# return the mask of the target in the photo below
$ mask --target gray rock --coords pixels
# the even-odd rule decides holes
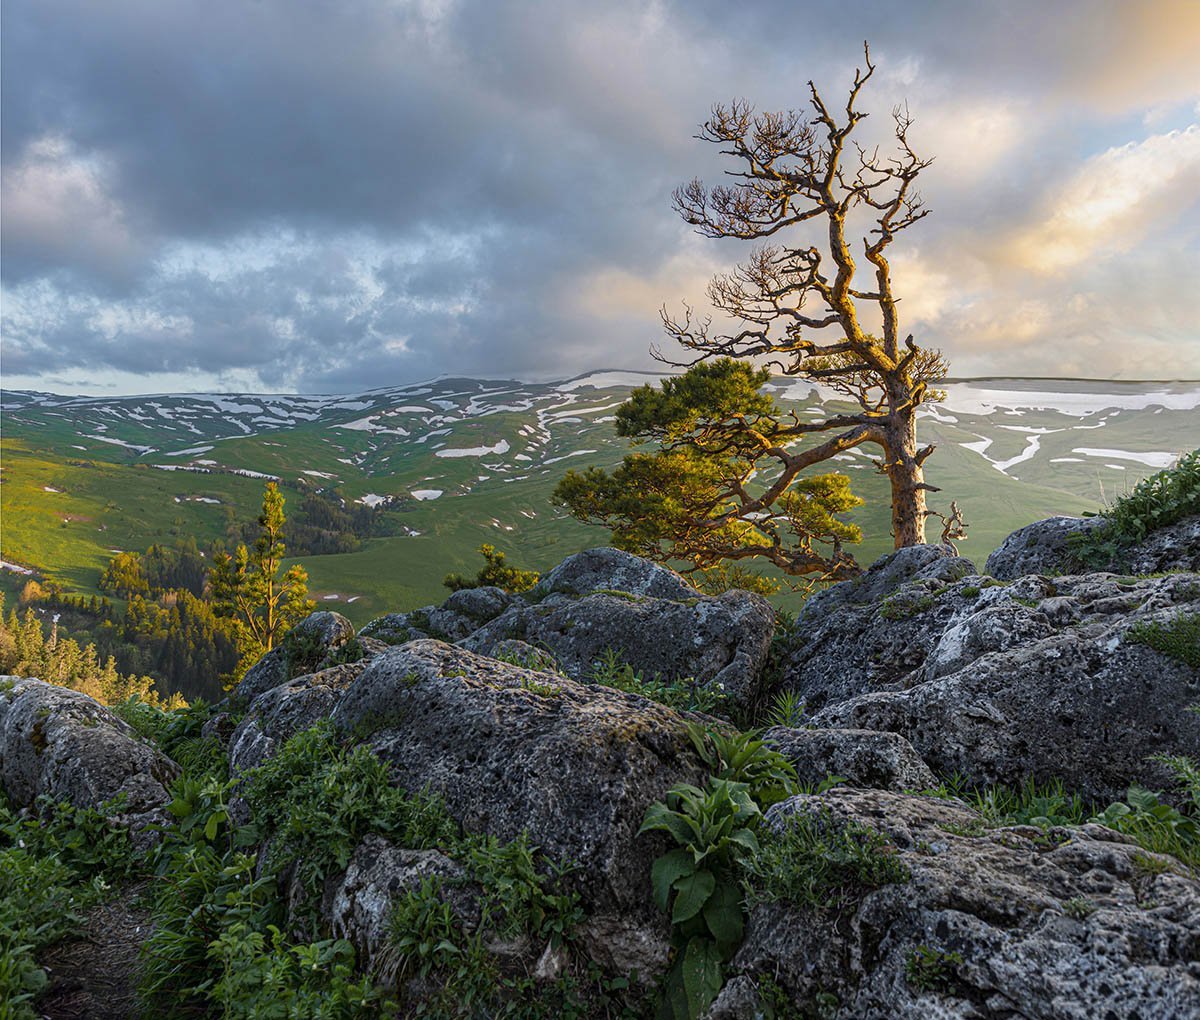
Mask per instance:
[[[1197,1018],[1200,1004],[1200,884],[1165,857],[1159,874],[1138,866],[1146,853],[1126,838],[1096,825],[1077,830],[1022,827],[984,831],[977,814],[959,802],[840,787],[820,797],[800,797],[773,807],[767,817],[774,826],[786,825],[789,814],[829,811],[830,824],[861,823],[886,832],[894,842],[911,880],[862,893],[840,910],[813,911],[781,902],[765,903],[753,909],[744,943],[733,961],[731,975],[753,981],[767,975],[801,1013],[821,1007],[834,1020],[927,1020],[932,1017],[980,1020],[1087,1018]],[[921,949],[943,955],[939,986],[922,988],[909,977],[910,962]],[[746,1017],[747,986],[732,981],[729,1008],[712,1016]]]
[[[78,807],[103,810],[109,817],[141,834],[147,826],[168,820],[163,807],[172,799],[167,789],[179,773],[178,766],[150,744],[139,738],[131,727],[87,695],[30,678],[0,677],[0,781],[8,798],[18,807],[31,807],[42,794]],[[151,835],[135,835],[135,844],[142,848],[152,841]],[[123,798],[123,807],[107,806],[117,798]]]
[[[986,569],[991,576],[1007,580],[1030,574],[1056,575],[1082,572],[1081,565],[1071,553],[1071,537],[1104,529],[1106,522],[1102,517],[1085,518],[1055,517],[1033,523],[1013,533],[988,558]],[[1192,516],[1151,532],[1146,538],[1132,546],[1115,553],[1107,562],[1096,565],[1099,570],[1136,575],[1173,571],[1200,571],[1200,516]]]
[[[311,672],[322,667],[322,662],[299,664],[290,662],[286,634],[284,640],[251,667],[231,695],[231,702],[246,706],[262,693],[287,681],[300,672]],[[349,620],[337,612],[319,611],[311,614],[293,627],[289,634],[312,634],[327,654],[337,650],[355,637],[355,631]]]
[[[465,870],[460,864],[435,850],[411,850],[396,847],[380,836],[372,834],[367,836],[355,850],[345,873],[327,892],[322,910],[335,937],[346,939],[354,944],[364,965],[383,980],[395,980],[388,953],[388,921],[395,900],[406,892],[416,890],[428,879],[439,880],[456,919],[469,932],[478,926],[480,920],[479,889],[465,884]]]
[[[895,733],[848,729],[799,729],[775,727],[763,734],[763,740],[789,760],[796,769],[800,785],[817,786],[829,776],[841,776],[850,786],[901,791],[919,791],[937,786],[937,779],[909,742]]]
[[[517,639],[500,640],[493,646],[490,656],[499,660],[540,672],[559,673],[563,672],[556,658],[546,650]]]
[[[599,547],[570,556],[544,576],[534,590],[535,598],[551,593],[581,595],[605,590],[652,598],[685,601],[696,597],[697,592],[683,577],[668,568],[615,548]]]
[[[429,636],[428,632],[417,624],[428,622],[428,614],[436,608],[431,606],[405,613],[390,613],[375,619],[366,624],[359,633],[360,639],[365,638],[391,645],[401,644]]]
[[[279,745],[295,734],[329,717],[342,694],[365,669],[370,660],[365,659],[354,663],[344,664],[297,677],[266,690],[255,698],[246,714],[234,730],[228,744],[231,776],[238,776],[261,764],[274,755]]]
[[[1139,575],[1177,570],[1200,572],[1200,514],[1157,530],[1124,554],[1116,568],[1131,574]]]
[[[784,657],[781,688],[802,696],[810,712],[873,690],[906,684],[908,678],[921,668],[938,635],[967,608],[943,596],[959,578],[968,578],[964,585],[977,586],[984,581],[975,577],[972,563],[939,546],[913,546],[884,557],[858,578],[832,586],[808,598],[787,640],[793,651]]]
[[[1099,799],[1116,798],[1134,781],[1162,789],[1172,784],[1171,775],[1149,757],[1160,754],[1200,756],[1200,717],[1186,709],[1200,699],[1200,671],[1134,640],[1137,627],[1200,612],[1200,576],[1184,574],[1125,582],[1100,574],[1054,579],[1027,577],[1008,587],[977,589],[971,578],[937,597],[939,610],[927,614],[912,643],[919,650],[893,685],[830,702],[811,718],[815,726],[892,731],[906,737],[930,766],[943,773],[960,772],[976,783],[1062,780],[1070,788]],[[844,619],[853,636],[869,650],[885,626],[868,616]],[[1042,613],[1034,594],[1052,586],[1051,613]],[[803,697],[804,674],[794,677]]]
[[[667,681],[689,678],[702,685],[719,687],[735,707],[746,711],[760,699],[760,682],[775,626],[774,610],[762,597],[741,591],[731,591],[714,598],[692,595],[687,602],[605,591],[580,597],[552,595],[537,605],[516,605],[460,643],[467,649],[493,656],[506,640],[517,639],[547,650],[566,674],[579,681],[589,681],[602,657],[611,652],[648,679],[656,675]]]
[[[1057,516],[1035,522],[1010,534],[988,558],[985,569],[988,574],[1002,580],[1011,580],[1027,574],[1051,575],[1076,572],[1077,568],[1069,553],[1071,536],[1085,534],[1103,526],[1102,518],[1078,518],[1066,516]]]
[[[467,828],[510,840],[523,832],[549,857],[579,863],[577,884],[591,923],[606,933],[607,944],[596,946],[597,957],[615,957],[632,945],[647,959],[666,954],[667,919],[651,905],[649,889],[649,864],[667,847],[656,837],[635,837],[647,807],[678,782],[701,782],[705,771],[693,752],[683,717],[655,703],[608,688],[582,685],[562,676],[527,670],[427,639],[395,648],[373,660],[341,697],[331,717],[339,731],[369,744],[401,786],[412,791],[428,788],[444,797],[449,811]]]
[[[514,602],[518,601],[518,597],[498,587],[490,586],[464,589],[454,592],[445,602],[441,608],[468,618],[479,624],[487,622],[498,616]]]

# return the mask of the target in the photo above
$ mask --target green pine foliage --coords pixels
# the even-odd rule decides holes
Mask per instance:
[[[617,411],[617,432],[642,448],[628,455],[612,473],[597,467],[568,472],[554,491],[554,499],[579,520],[611,528],[611,544],[649,559],[685,563],[703,584],[706,574],[717,588],[732,583],[730,572],[741,560],[767,560],[788,575],[838,580],[858,572],[854,560],[842,547],[862,540],[859,528],[841,518],[863,502],[851,492],[848,477],[837,473],[805,476],[788,464],[784,449],[801,439],[805,428],[787,417],[763,389],[771,373],[725,357],[691,367],[685,374],[638,388]],[[740,586],[754,585],[742,570],[734,576]]]
[[[456,573],[449,573],[443,580],[444,586],[454,591],[490,586],[498,587],[507,592],[518,593],[529,591],[535,587],[539,580],[538,572],[509,566],[506,561],[506,554],[485,543],[478,550],[485,562],[474,578]]]

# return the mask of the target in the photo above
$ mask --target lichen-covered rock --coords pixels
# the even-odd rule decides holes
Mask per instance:
[[[895,733],[850,729],[802,729],[774,727],[765,732],[762,738],[770,747],[783,755],[796,769],[801,786],[816,786],[830,776],[841,777],[849,786],[904,791],[919,791],[936,787],[937,779],[909,742]]]
[[[435,850],[413,850],[396,847],[380,836],[371,833],[356,848],[345,872],[326,893],[323,912],[335,937],[344,938],[354,944],[365,966],[375,971],[380,978],[396,977],[388,972],[388,920],[396,899],[406,892],[418,890],[423,882],[431,879],[441,882],[443,891],[457,921],[469,932],[477,927],[480,919],[479,889],[467,885],[465,869],[457,862]]]
[[[87,695],[30,678],[0,677],[0,779],[5,793],[16,806],[29,807],[43,794],[78,807],[102,810],[113,819],[139,833],[149,825],[167,820],[163,806],[172,799],[167,789],[179,772],[178,766],[150,744],[138,737],[131,727]],[[138,846],[149,844],[149,834],[136,839]],[[119,806],[109,806],[120,797]]]
[[[364,659],[354,663],[344,664],[297,677],[270,688],[255,698],[246,714],[233,731],[228,743],[230,774],[236,776],[260,765],[273,755],[280,744],[296,733],[308,728],[329,717],[342,694],[365,669],[369,660]]]
[[[1078,518],[1067,516],[1056,516],[1035,522],[1012,533],[989,556],[984,570],[990,575],[1001,580],[1011,580],[1029,574],[1053,575],[1076,572],[1077,568],[1070,554],[1070,537],[1087,533],[1102,527],[1104,522],[1101,518]]]
[[[1171,777],[1152,755],[1200,755],[1200,717],[1187,709],[1200,699],[1200,671],[1137,640],[1154,623],[1168,628],[1178,616],[1200,614],[1200,576],[1182,574],[1138,580],[1095,574],[1053,579],[1026,577],[1008,587],[979,588],[975,577],[956,584],[936,598],[937,607],[911,624],[917,651],[887,686],[827,703],[811,720],[819,727],[887,730],[904,736],[933,768],[943,773],[961,772],[973,782],[1018,784],[1031,777],[1041,781],[1060,779],[1070,788],[1099,799],[1117,797],[1134,781],[1162,788],[1171,785]],[[879,640],[874,628],[887,632],[877,613],[842,618],[868,652]],[[794,679],[803,697],[805,673]]]
[[[1072,536],[1081,536],[1104,528],[1107,522],[1101,517],[1086,518],[1052,517],[1029,525],[1013,533],[987,559],[986,570],[990,575],[1006,581],[1028,574],[1054,575],[1080,573],[1083,568],[1072,552]],[[1200,572],[1200,516],[1191,516],[1151,532],[1143,539],[1130,547],[1116,550],[1106,562],[1093,565],[1092,569],[1135,575],[1174,571]]]
[[[957,580],[975,575],[974,565],[942,546],[913,546],[883,557],[861,576],[811,595],[799,614],[787,641],[793,650],[784,660],[780,687],[803,698],[809,712],[888,685],[902,686],[913,672],[919,669],[942,630],[965,609],[957,603],[941,597]]]
[[[343,615],[329,611],[319,611],[311,614],[292,628],[281,642],[249,669],[230,697],[235,704],[247,705],[264,692],[304,673],[312,672],[327,664],[328,657],[353,639],[356,635],[353,626]],[[294,648],[299,641],[312,642],[313,661],[294,662]]]
[[[742,1017],[755,997],[753,985],[766,980],[798,1010],[839,1020],[927,1020],[931,1017],[983,1020],[1086,1018],[1197,1018],[1200,1011],[1200,883],[1169,858],[1146,853],[1125,837],[1098,826],[1048,830],[1026,827],[985,830],[978,815],[961,803],[886,792],[839,788],[819,797],[795,797],[768,812],[770,824],[784,826],[790,814],[820,812],[830,825],[864,824],[889,834],[911,878],[864,893],[840,909],[818,911],[775,901],[755,907],[725,990],[708,1016],[715,1018]]]
[[[598,662],[610,652],[648,678],[657,675],[667,681],[689,678],[701,684],[720,688],[736,709],[749,709],[760,699],[760,682],[775,626],[774,610],[763,598],[743,591],[730,591],[716,597],[698,597],[694,591],[685,602],[615,591],[603,591],[579,597],[553,593],[540,603],[516,605],[460,643],[466,648],[492,656],[506,640],[517,639],[549,651],[565,674],[585,682],[593,676]]]
[[[579,596],[598,591],[615,591],[641,597],[683,601],[696,598],[696,590],[678,574],[666,567],[621,550],[609,547],[598,547],[570,556],[542,577],[534,592],[539,597],[553,593]]]
[[[1144,539],[1122,554],[1114,569],[1131,574],[1140,575],[1178,570],[1200,572],[1200,514],[1179,521],[1171,525],[1153,531]]]
[[[427,788],[443,797],[451,814],[468,829],[511,840],[523,832],[548,857],[579,864],[575,880],[591,923],[607,940],[595,948],[598,958],[620,956],[622,946],[636,946],[644,961],[664,961],[667,948],[667,920],[651,903],[648,878],[651,861],[666,848],[657,836],[636,837],[646,809],[677,782],[703,782],[704,768],[696,757],[682,716],[653,702],[608,688],[579,684],[561,675],[535,672],[429,639],[392,649],[373,659],[337,699],[331,718],[340,733],[369,746],[387,766],[396,783],[412,792]],[[255,724],[265,739],[278,740],[272,715],[265,715]],[[252,706],[251,715],[268,706],[262,697]]]

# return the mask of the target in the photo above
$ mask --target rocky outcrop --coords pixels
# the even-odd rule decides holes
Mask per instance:
[[[666,958],[667,920],[652,905],[649,888],[649,864],[664,848],[657,837],[634,838],[647,808],[677,782],[703,782],[704,771],[687,734],[685,717],[641,697],[492,659],[431,639],[395,647],[366,661],[289,681],[256,698],[233,739],[236,768],[260,763],[290,734],[326,714],[344,738],[366,744],[387,765],[394,783],[411,791],[427,789],[442,796],[451,814],[469,831],[484,832],[508,841],[523,833],[549,858],[578,863],[576,884],[596,934],[596,957],[648,973]]]
[[[365,626],[362,634],[396,644],[423,637],[435,637],[485,655],[514,658],[511,642],[519,641],[546,654],[562,672],[581,682],[590,680],[600,659],[610,652],[648,679],[656,675],[667,681],[685,679],[722,690],[735,710],[747,714],[761,696],[760,682],[775,626],[774,610],[764,599],[741,590],[714,597],[701,596],[677,572],[616,549],[600,548],[572,555],[547,574],[528,596],[512,596],[493,587],[457,592],[442,606],[385,616]]]
[[[838,777],[849,786],[866,788],[916,792],[936,787],[939,781],[907,740],[895,733],[848,729],[801,729],[774,727],[765,732],[762,739],[774,750],[778,751],[795,767],[799,784],[803,787],[816,787],[830,777]]]
[[[1100,574],[1053,578],[1026,576],[1010,584],[971,575],[950,583],[923,568],[889,592],[868,574],[864,585],[876,598],[863,602],[850,585],[840,585],[811,603],[800,616],[793,639],[797,647],[784,671],[784,685],[808,702],[815,726],[890,731],[904,736],[933,768],[944,773],[960,772],[976,783],[1061,779],[1070,788],[1101,799],[1117,796],[1132,782],[1169,785],[1169,776],[1148,757],[1157,754],[1200,754],[1200,718],[1186,709],[1200,698],[1200,671],[1141,643],[1138,635],[1154,625],[1169,626],[1179,615],[1200,613],[1200,576],[1185,574],[1139,579]],[[933,551],[905,550],[915,562],[934,557]]]
[[[997,579],[1008,580],[1031,574],[1052,575],[1079,573],[1083,567],[1071,551],[1073,538],[1104,529],[1106,522],[1102,517],[1083,518],[1053,517],[1029,525],[1013,533],[988,557],[986,572]],[[1092,565],[1094,569],[1132,575],[1140,575],[1170,571],[1200,571],[1200,516],[1192,516],[1150,532],[1143,540],[1127,548],[1112,550],[1107,562]]]
[[[809,712],[888,685],[904,685],[908,677],[923,664],[942,627],[951,623],[957,607],[934,596],[954,582],[976,573],[973,563],[940,546],[913,546],[883,557],[861,576],[816,593],[807,600],[787,640],[793,651],[784,661],[781,686],[804,697]]]
[[[344,692],[368,665],[367,659],[359,662],[335,666],[288,680],[263,692],[254,699],[252,708],[236,726],[228,742],[230,774],[237,777],[272,757],[280,744],[299,731],[306,729],[329,717]]]
[[[87,695],[30,678],[0,677],[0,782],[8,798],[19,807],[31,807],[42,794],[81,808],[97,809],[134,831],[136,845],[145,846],[151,841],[145,827],[167,820],[163,806],[172,799],[166,789],[178,774],[178,767],[150,744],[139,738],[131,727]]]
[[[1122,836],[1096,825],[1075,829],[1019,827],[987,830],[978,815],[961,803],[882,792],[839,788],[819,797],[798,797],[773,807],[767,818],[780,829],[796,813],[816,814],[827,825],[864,824],[888,834],[911,877],[907,881],[860,893],[843,907],[818,910],[769,901],[752,911],[744,942],[733,963],[734,975],[708,1016],[713,1020],[754,1017],[767,980],[795,1008],[839,1020],[926,1020],[930,1017],[982,1020],[1086,1018],[1200,1017],[1200,884],[1170,858],[1147,853]]]
[[[230,699],[237,704],[248,705],[260,694],[297,676],[313,672],[330,663],[329,659],[356,637],[353,625],[341,614],[328,611],[319,611],[311,614],[294,627],[281,643],[261,658],[245,675]],[[304,661],[298,661],[302,653]]]
[[[350,940],[362,955],[362,962],[382,979],[395,978],[389,971],[387,953],[389,916],[396,900],[406,892],[415,891],[427,880],[438,881],[456,919],[470,932],[479,924],[479,889],[467,887],[466,871],[459,863],[434,850],[413,850],[396,847],[380,836],[370,834],[356,849],[344,874],[326,894],[323,913],[329,920],[333,936]]]

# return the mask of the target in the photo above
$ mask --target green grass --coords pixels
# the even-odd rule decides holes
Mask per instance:
[[[451,571],[474,573],[479,545],[491,542],[523,567],[545,570],[577,550],[607,543],[607,531],[580,524],[549,504],[550,491],[569,467],[616,464],[626,449],[598,413],[554,430],[548,446],[535,451],[519,433],[534,422],[534,413],[505,411],[450,423],[448,435],[420,444],[416,440],[430,429],[407,420],[412,436],[381,436],[332,426],[327,418],[248,436],[218,437],[219,419],[196,421],[197,432],[164,430],[171,419],[142,422],[114,419],[105,435],[159,450],[145,457],[122,447],[88,438],[97,428],[97,412],[65,406],[6,412],[2,453],[3,559],[36,567],[69,590],[91,595],[112,549],[133,550],[191,535],[202,544],[225,533],[227,513],[250,521],[261,503],[262,480],[232,475],[156,470],[147,463],[186,464],[197,456],[225,466],[281,475],[286,498],[296,501],[298,480],[321,482],[303,471],[324,472],[351,501],[370,493],[401,497],[394,517],[420,535],[371,539],[357,553],[303,558],[318,605],[343,612],[358,624],[383,613],[443,600],[442,578]],[[1010,478],[961,445],[983,430],[995,440],[990,457],[1015,456],[1026,442],[1025,434],[996,428],[991,419],[962,419],[958,424],[923,419],[922,439],[939,445],[928,466],[930,480],[943,490],[930,496],[935,508],[957,499],[971,528],[959,551],[979,564],[1012,530],[1050,514],[1084,512],[1116,494],[1113,478],[1135,479],[1151,472],[1130,461],[1125,471],[1103,468],[1099,462],[1051,464],[1048,457],[1071,456],[1072,445],[1087,444],[1095,433],[1067,430],[1042,436],[1044,454],[1011,469]],[[852,515],[867,537],[853,552],[865,566],[891,549],[887,483],[858,455],[840,464],[868,504]],[[1124,412],[1105,421],[1104,445],[1136,450],[1160,448],[1162,433],[1176,441],[1200,443],[1200,431],[1186,412]],[[435,442],[457,447],[491,445],[503,438],[512,448],[506,457],[438,458]],[[564,457],[581,448],[598,452],[547,465],[514,459],[526,449],[537,457]],[[1063,424],[1052,411],[1012,418],[1017,425]],[[624,391],[612,390],[584,396],[580,403],[599,406],[620,400]],[[795,610],[804,596],[785,590],[773,598],[778,605]],[[424,502],[407,498],[413,489],[442,489],[442,498]],[[24,579],[5,573],[0,586],[11,597]],[[174,459],[167,452],[212,445],[209,452]],[[332,417],[345,422],[368,412],[345,411]],[[801,414],[816,402],[807,398],[795,404]],[[198,497],[221,500],[221,505],[193,501]]]

